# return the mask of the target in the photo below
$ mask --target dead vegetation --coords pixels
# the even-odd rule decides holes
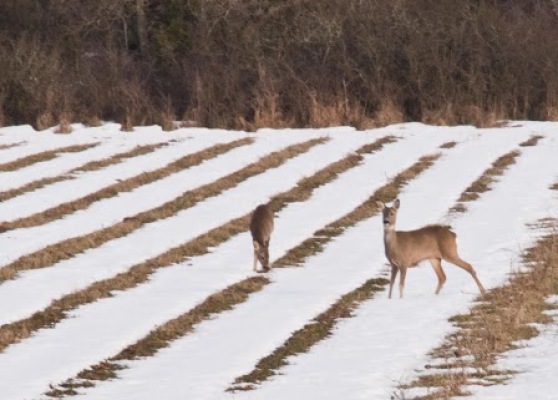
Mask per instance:
[[[306,240],[273,263],[273,268],[302,265],[307,258],[311,255],[321,252],[326,245],[334,238],[340,236],[344,231],[358,222],[376,215],[379,211],[376,202],[381,201],[385,203],[395,200],[402,187],[432,165],[440,155],[437,154],[424,156],[412,166],[399,174],[389,183],[378,189],[372,196],[351,212],[343,217],[329,224],[322,229],[314,233],[313,237]]]
[[[10,345],[26,338],[33,332],[41,328],[54,325],[66,317],[70,310],[102,298],[110,297],[113,291],[130,289],[146,281],[153,272],[160,268],[181,262],[190,257],[207,253],[209,249],[221,243],[233,235],[245,231],[248,225],[249,214],[231,221],[167,252],[132,267],[128,271],[111,278],[96,282],[88,287],[65,296],[55,301],[45,309],[37,312],[28,318],[12,323],[0,326],[0,352]],[[143,224],[172,215],[179,210],[193,205],[236,185],[241,182],[270,168],[277,167],[289,159],[307,151],[314,146],[325,141],[322,137],[293,145],[264,157],[257,162],[246,167],[241,170],[187,193],[153,211],[149,211],[102,231],[65,241],[35,253],[26,261],[27,256],[6,267],[0,271],[6,279],[13,278],[18,270],[45,267],[113,239],[129,233]]]
[[[539,332],[534,324],[546,324],[553,321],[545,312],[556,307],[547,303],[547,298],[558,293],[558,238],[555,219],[554,232],[540,239],[536,245],[523,253],[523,265],[521,269],[512,273],[508,282],[503,286],[493,289],[465,314],[453,316],[450,320],[455,326],[456,330],[447,336],[442,345],[431,352],[432,361],[418,377],[410,383],[401,385],[398,392],[392,398],[422,400],[449,399],[454,397],[467,395],[467,386],[501,384],[516,373],[512,371],[499,369],[496,365],[497,360],[503,353],[517,347],[517,343],[537,336]],[[412,397],[405,394],[410,388],[423,388],[427,394]]]
[[[51,386],[51,390],[45,394],[51,397],[61,397],[79,394],[76,389],[94,386],[95,381],[117,378],[117,371],[124,368],[119,361],[136,359],[153,356],[158,350],[167,346],[171,342],[191,332],[197,324],[217,314],[231,309],[236,305],[246,301],[248,296],[260,290],[270,281],[266,278],[259,276],[249,278],[232,285],[218,293],[211,296],[187,313],[180,316],[151,331],[147,336],[124,350],[115,356],[80,372],[75,379],[71,379],[55,387]]]
[[[206,233],[193,240],[166,253],[154,259],[134,267],[127,273],[122,274],[114,279],[110,279],[99,285],[95,284],[82,292],[94,294],[86,302],[93,301],[93,297],[101,298],[108,296],[111,290],[124,290],[143,283],[155,270],[208,252],[210,248],[216,247],[233,236],[248,230],[250,214],[246,214]],[[361,162],[363,154],[369,154],[379,150],[385,145],[394,142],[395,138],[391,136],[386,136],[361,147],[355,154],[351,154],[339,161],[328,166],[309,177],[303,179],[293,188],[272,198],[270,202],[275,212],[280,211],[290,203],[304,201],[309,198],[313,190],[333,180],[340,174],[357,165]],[[171,339],[165,340],[156,340],[164,332],[176,332],[171,337],[176,338],[188,333],[191,328],[187,327],[175,328],[177,321],[193,321],[200,322],[205,318],[199,318],[199,306],[181,316],[177,319],[162,325],[146,338],[122,351],[119,356],[114,357],[113,360],[134,359],[138,357],[150,355],[159,349],[166,346]],[[118,367],[118,363],[101,364],[81,372],[78,378],[72,379],[65,383],[74,386],[85,379],[90,380],[104,379],[107,365]],[[214,298],[221,298],[228,290],[251,287],[255,291],[260,290],[262,286],[268,283],[267,279],[249,278],[232,286],[224,291],[211,296],[202,305],[211,304]],[[68,298],[64,301],[53,305],[48,309],[64,312],[85,303],[80,297]],[[50,324],[54,324],[65,316],[61,314],[55,319],[50,319]],[[54,388],[50,393],[54,395],[65,389],[63,388]],[[222,307],[232,307],[224,302]],[[216,313],[215,309],[211,306],[212,314]],[[258,282],[258,286],[252,286],[254,282]],[[243,289],[245,293],[249,294],[249,290]],[[46,315],[48,310],[40,314]],[[0,327],[0,338],[2,331]]]
[[[23,157],[13,161],[0,164],[0,172],[5,172],[14,171],[37,163],[51,160],[57,157],[61,153],[74,153],[83,151],[96,146],[100,143],[91,143],[89,144],[68,146],[42,152]]]
[[[20,187],[0,192],[0,202],[8,200],[29,192],[37,190],[52,184],[67,180],[73,179],[73,174],[78,172],[95,171],[121,162],[125,159],[142,155],[156,150],[165,144],[157,144],[155,145],[150,145],[138,146],[134,149],[130,151],[118,154],[106,159],[97,161],[92,161],[80,167],[74,169],[66,174],[59,176],[37,180],[29,183]]]
[[[369,279],[360,287],[344,295],[324,312],[316,317],[302,328],[294,332],[285,343],[268,356],[260,360],[253,371],[236,379],[227,391],[252,390],[257,385],[267,380],[274,375],[283,367],[288,364],[287,358],[299,354],[308,352],[311,347],[330,336],[333,329],[341,320],[352,316],[352,312],[362,303],[384,289],[388,282],[385,278]]]
[[[348,318],[356,307],[379,291],[383,289],[388,282],[385,278],[370,279],[361,287],[345,295],[327,310],[310,323],[295,333],[281,346],[268,356],[260,360],[253,371],[236,379],[229,389],[230,391],[243,390],[253,390],[255,386],[275,375],[287,363],[286,359],[291,356],[309,351],[312,346],[329,336],[333,328],[341,318]],[[290,250],[286,255],[275,262],[272,267],[301,266],[308,257],[323,252],[326,244],[352,226],[379,213],[376,201],[388,202],[394,200],[403,186],[427,169],[439,158],[440,154],[423,156],[413,165],[396,176],[391,182],[377,190],[372,196],[351,212],[316,232],[313,237],[306,240],[300,245]]]
[[[473,201],[479,198],[481,194],[490,190],[492,184],[496,181],[498,177],[502,176],[507,169],[516,162],[516,160],[522,153],[518,150],[514,150],[500,157],[492,163],[491,167],[489,168],[462,193],[455,206],[450,209],[451,212],[458,213],[464,213],[467,209],[465,203]],[[538,140],[534,141],[530,140],[521,144],[521,146],[534,146]],[[525,143],[531,143],[526,145]]]
[[[21,145],[26,142],[17,142],[19,143],[5,144],[0,145],[0,150],[3,150],[13,148]],[[2,126],[1,124],[0,127]]]
[[[140,186],[145,185],[164,178],[172,174],[199,164],[206,160],[210,159],[237,147],[247,145],[254,141],[249,138],[244,138],[228,143],[215,145],[207,149],[191,154],[185,156],[163,167],[153,171],[145,172],[133,177],[126,179],[87,195],[79,199],[61,204],[39,213],[35,214],[12,221],[4,222],[0,228],[0,231],[6,231],[23,228],[27,228],[45,224],[80,210],[85,209],[95,202],[117,196],[120,192],[129,192]]]

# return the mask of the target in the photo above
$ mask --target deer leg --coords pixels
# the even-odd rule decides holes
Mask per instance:
[[[476,283],[479,289],[482,294],[486,293],[486,291],[481,283],[477,277],[476,272],[472,266],[472,265],[466,262],[460,258],[458,257],[453,257],[450,259],[445,260],[465,270],[472,276]]]
[[[405,281],[407,269],[406,267],[401,267],[400,270],[401,270],[399,287],[400,293],[400,298],[403,298],[404,287],[405,285]]]
[[[437,276],[438,280],[438,285],[436,289],[435,294],[439,294],[439,293],[443,286],[446,281],[446,276],[442,268],[441,263],[441,259],[437,258],[434,258],[429,260]]]
[[[257,267],[258,259],[256,250],[254,250],[254,257],[253,268],[254,272],[258,272]]]
[[[396,266],[392,265],[390,283],[389,293],[388,298],[391,299],[392,295],[392,291],[395,280],[398,272],[398,268]]]

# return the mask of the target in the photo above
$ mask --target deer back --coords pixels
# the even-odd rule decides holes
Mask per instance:
[[[266,204],[260,204],[254,211],[251,218],[250,226],[250,230],[253,240],[257,242],[263,246],[268,246],[271,234],[274,228],[274,219],[273,212],[270,207]]]
[[[450,227],[441,225],[431,225],[412,231],[400,231],[396,232],[396,244],[391,249],[392,257],[399,260],[407,266],[412,266],[426,259],[445,259],[452,256],[456,251],[456,234],[452,232]]]

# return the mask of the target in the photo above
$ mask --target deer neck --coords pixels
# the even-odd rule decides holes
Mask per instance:
[[[384,228],[384,237],[385,249],[386,255],[390,260],[393,259],[397,251],[398,244],[397,243],[397,233],[393,225],[390,225]]]

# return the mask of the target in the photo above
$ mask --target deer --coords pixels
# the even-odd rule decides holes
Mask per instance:
[[[377,205],[381,208],[383,219],[385,254],[391,266],[391,277],[388,298],[392,298],[392,291],[398,272],[400,273],[399,290],[401,299],[403,295],[407,269],[415,266],[422,261],[429,260],[438,278],[438,284],[434,294],[438,295],[447,279],[440,261],[444,260],[463,269],[469,273],[476,283],[481,293],[485,294],[485,289],[477,277],[472,265],[463,260],[458,254],[456,241],[457,237],[450,226],[442,225],[430,225],[411,231],[396,231],[395,226],[398,210],[400,206],[400,200],[396,199],[390,208],[382,202],[377,200]]]
[[[254,262],[253,266],[254,272],[260,272],[257,268],[258,260],[262,266],[264,272],[269,271],[269,248],[270,238],[274,228],[274,216],[271,207],[267,204],[260,204],[255,209],[251,217],[250,226],[250,230],[253,241],[254,253]]]

